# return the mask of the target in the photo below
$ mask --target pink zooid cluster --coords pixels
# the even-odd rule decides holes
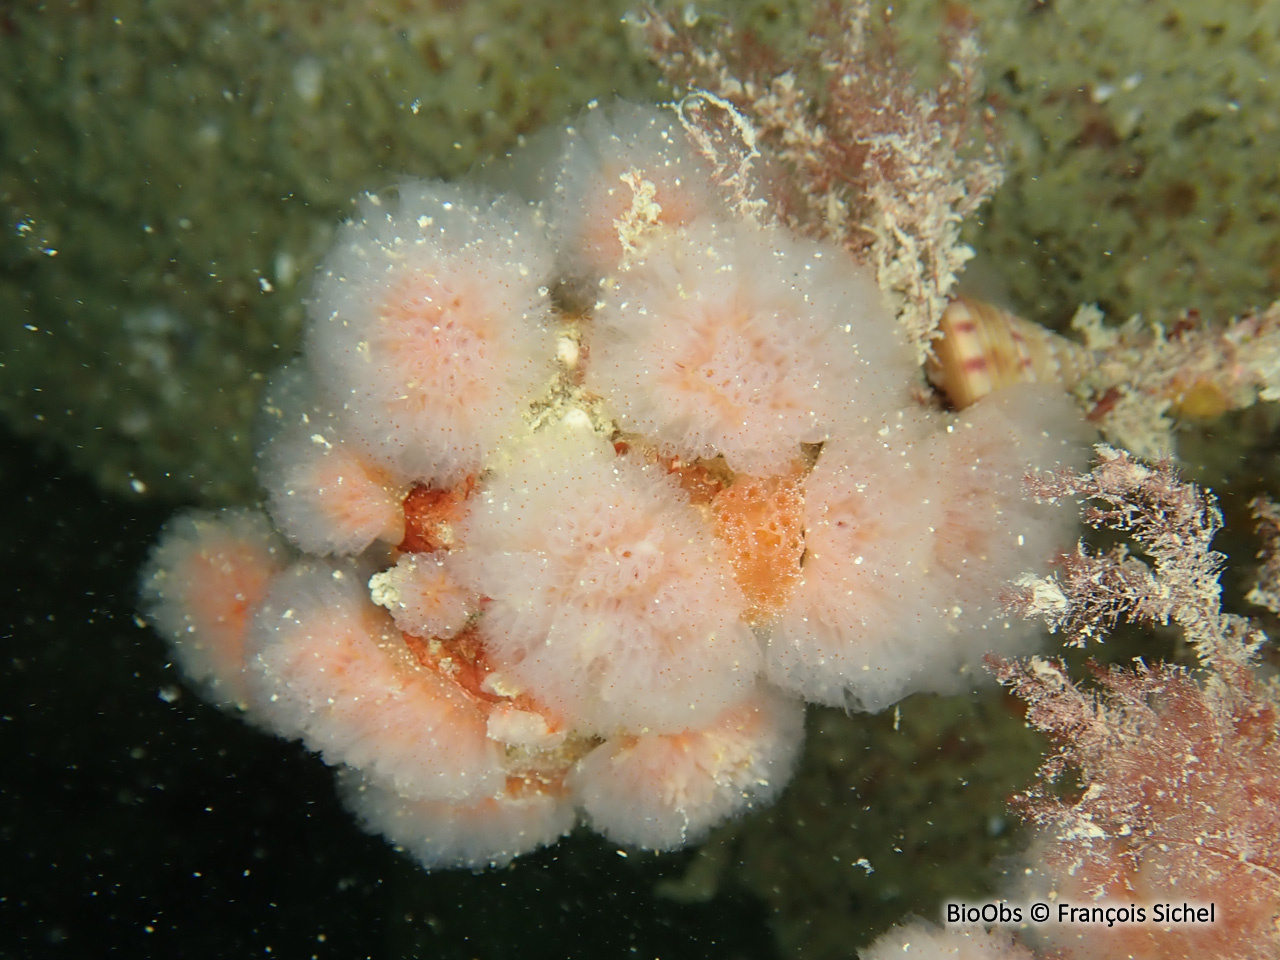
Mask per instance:
[[[697,839],[734,813],[772,801],[789,780],[802,740],[804,700],[876,711],[912,692],[968,689],[983,652],[1022,653],[1033,636],[998,615],[993,597],[1007,578],[1039,567],[1071,535],[1073,516],[1021,498],[1024,471],[1079,460],[1079,424],[1067,400],[1037,386],[999,394],[954,417],[924,404],[918,373],[874,284],[843,250],[737,215],[669,112],[617,104],[526,149],[484,186],[412,181],[363,202],[358,217],[344,226],[314,285],[302,357],[279,374],[268,393],[260,465],[268,508],[179,514],[165,529],[144,575],[144,607],[189,679],[211,700],[322,754],[359,819],[430,867],[495,865],[563,836],[579,819],[620,844],[667,850]]]

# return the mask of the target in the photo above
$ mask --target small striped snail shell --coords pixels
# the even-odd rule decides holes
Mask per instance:
[[[926,376],[956,409],[963,409],[995,390],[1022,382],[1060,383],[1070,389],[1087,374],[1094,364],[1093,354],[1084,347],[1041,326],[987,303],[966,297],[958,297],[948,305],[939,323],[940,337],[933,342],[933,354],[926,363]]]

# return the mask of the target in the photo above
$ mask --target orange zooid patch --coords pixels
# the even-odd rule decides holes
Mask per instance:
[[[468,627],[450,640],[425,639],[406,633],[402,634],[407,647],[421,665],[436,672],[454,683],[457,687],[476,700],[492,704],[503,698],[485,691],[482,685],[491,671],[477,630],[473,627]]]
[[[735,579],[749,603],[749,616],[755,618],[773,613],[784,605],[800,575],[800,559],[805,549],[804,528],[804,499],[798,471],[786,476],[756,477],[739,474],[730,485],[715,496],[711,505],[717,536],[729,547]]]
[[[470,475],[453,487],[443,489],[417,484],[404,499],[405,533],[398,549],[406,553],[426,553],[454,546],[453,526],[463,515],[466,501],[476,487],[476,477]]]
[[[731,482],[732,474],[722,458],[707,460],[698,459],[687,461],[681,458],[664,454],[652,443],[635,436],[626,439],[620,438],[613,441],[614,452],[619,456],[634,455],[639,462],[658,465],[676,478],[692,504],[699,505],[710,503],[718,493]]]

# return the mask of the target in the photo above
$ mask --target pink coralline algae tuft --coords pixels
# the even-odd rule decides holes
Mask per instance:
[[[267,510],[186,513],[167,526],[144,574],[143,607],[189,680],[221,706],[308,747],[338,769],[340,794],[361,822],[429,867],[502,865],[584,823],[619,844],[664,851],[695,841],[725,819],[771,802],[788,783],[800,749],[805,700],[876,711],[914,692],[967,690],[981,681],[981,656],[1029,653],[1037,629],[1001,618],[996,596],[1011,577],[1043,568],[1074,536],[1072,513],[1022,498],[1025,473],[1080,465],[1082,422],[1056,388],[1028,385],[988,397],[956,416],[926,403],[922,375],[872,277],[842,247],[737,213],[672,112],[621,105],[590,110],[580,123],[464,185],[414,181],[364,201],[322,266],[310,300],[304,354],[275,377],[267,394],[260,461]]]

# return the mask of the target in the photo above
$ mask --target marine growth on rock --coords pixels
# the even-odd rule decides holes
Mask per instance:
[[[1030,652],[1037,629],[999,617],[1001,584],[1045,563],[1073,538],[1074,516],[1021,496],[1026,472],[1082,464],[1081,420],[1059,388],[1026,384],[988,396],[954,416],[927,405],[915,355],[901,340],[874,280],[841,247],[738,216],[671,112],[622,104],[597,108],[467,183],[409,182],[365,200],[322,266],[311,295],[304,352],[269,389],[259,461],[266,510],[184,513],[168,525],[144,575],[143,605],[189,679],[213,701],[282,736],[299,739],[337,769],[340,793],[361,822],[430,867],[500,865],[583,824],[621,844],[663,851],[698,840],[723,819],[772,801],[788,782],[801,745],[804,701],[877,711],[916,691],[960,691],[980,682],[982,655]]]

